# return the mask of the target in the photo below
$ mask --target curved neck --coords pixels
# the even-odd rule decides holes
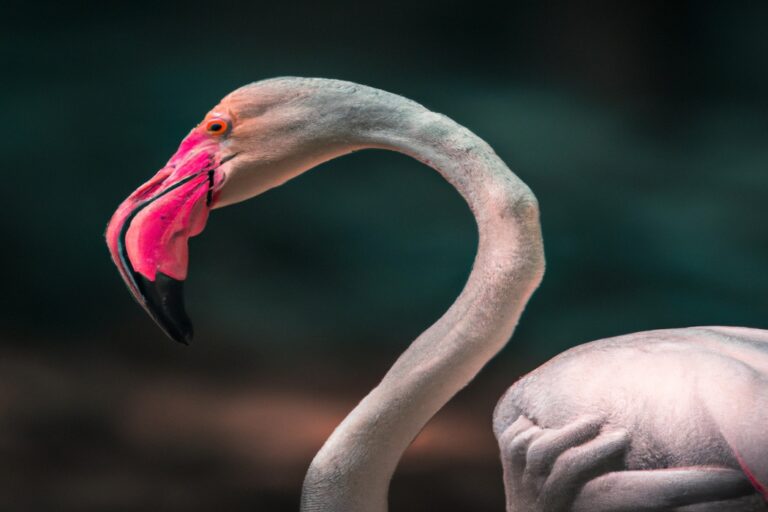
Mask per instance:
[[[361,86],[354,87],[320,103],[337,105],[336,112],[343,111],[343,119],[335,118],[329,140],[345,144],[335,155],[364,147],[383,148],[404,153],[434,168],[456,188],[471,208],[479,228],[479,246],[470,277],[459,297],[444,315],[413,342],[386,374],[380,384],[367,395],[336,429],[314,459],[305,478],[301,508],[304,512],[382,512],[386,510],[389,482],[402,454],[430,418],[454,395],[471,381],[481,369],[508,341],[527,301],[541,280],[544,263],[537,202],[529,188],[510,171],[488,145],[468,130],[449,119],[401,97]],[[339,110],[339,101],[346,107]]]

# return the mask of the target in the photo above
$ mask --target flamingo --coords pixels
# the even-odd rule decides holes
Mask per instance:
[[[541,281],[545,266],[537,198],[483,140],[447,117],[400,96],[355,83],[326,79],[285,77],[254,82],[230,93],[187,135],[166,165],[119,206],[107,226],[106,240],[113,259],[134,298],[173,340],[189,343],[193,328],[183,306],[182,287],[188,268],[188,238],[202,232],[210,210],[252,198],[328,160],[360,149],[375,148],[402,152],[437,170],[464,198],[475,217],[479,233],[478,251],[467,284],[451,307],[407,348],[379,383],[338,426],[311,462],[303,484],[301,510],[308,512],[385,512],[389,483],[403,452],[432,416],[482,369],[508,342],[528,300]],[[731,327],[701,327],[638,333],[589,343],[564,352],[512,385],[496,407],[492,424],[499,443],[509,512],[768,510],[768,331]]]

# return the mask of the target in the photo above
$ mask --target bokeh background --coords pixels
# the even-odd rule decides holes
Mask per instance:
[[[436,173],[403,156],[376,151],[358,153],[327,164],[255,200],[213,213],[205,234],[193,240],[187,303],[198,333],[192,347],[177,346],[165,338],[130,297],[110,261],[101,233],[117,203],[165,163],[187,131],[226,93],[244,83],[279,75],[320,76],[351,80],[399,93],[458,120],[482,137],[535,191],[540,201],[549,269],[512,342],[425,430],[406,455],[391,487],[392,510],[502,511],[504,490],[489,421],[495,401],[516,378],[563,350],[586,341],[638,330],[706,324],[767,326],[768,237],[763,220],[768,212],[768,5],[764,2],[458,2],[259,2],[10,2],[0,8],[2,202],[0,262],[4,271],[0,301],[0,509],[9,511],[296,510],[303,472],[324,439],[412,340],[450,305],[468,275],[476,244],[475,224],[461,199]]]

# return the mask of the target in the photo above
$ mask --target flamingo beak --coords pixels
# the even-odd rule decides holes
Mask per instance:
[[[185,138],[176,154],[156,175],[130,195],[118,208],[111,218],[106,231],[107,244],[113,260],[134,298],[170,338],[180,343],[189,344],[193,335],[192,324],[185,310],[183,298],[183,285],[188,269],[188,239],[201,233],[205,226],[209,211],[224,177],[218,167],[229,158],[220,159],[218,143],[203,134],[194,131]]]

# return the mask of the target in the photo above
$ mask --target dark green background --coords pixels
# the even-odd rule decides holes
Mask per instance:
[[[213,2],[161,3],[10,2],[2,8],[0,106],[3,121],[0,148],[3,169],[0,334],[6,352],[23,355],[30,364],[71,353],[84,360],[106,352],[171,364],[214,352],[258,355],[273,374],[287,372],[300,360],[372,362],[372,381],[415,336],[449,306],[467,278],[476,244],[475,224],[461,199],[436,173],[400,155],[369,151],[335,160],[253,201],[212,213],[206,233],[193,240],[186,302],[198,332],[192,348],[174,347],[132,301],[110,260],[102,237],[106,222],[120,201],[165,163],[187,131],[227,92],[248,82],[280,75],[317,76],[351,80],[402,94],[457,120],[486,140],[535,192],[540,200],[548,266],[545,280],[524,314],[518,334],[490,371],[508,374],[507,382],[563,349],[588,340],[640,330],[704,324],[767,326],[768,236],[763,223],[768,207],[768,4],[761,2],[509,2],[503,5],[448,0],[441,2]],[[211,370],[198,361],[196,372]]]

